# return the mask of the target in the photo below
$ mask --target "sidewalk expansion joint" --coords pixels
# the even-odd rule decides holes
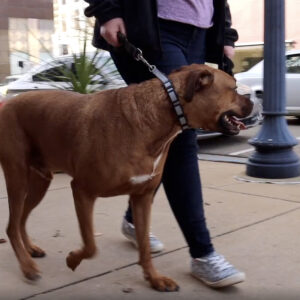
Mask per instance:
[[[201,154],[201,153],[197,155],[198,159],[198,160],[203,161],[222,162],[227,163],[246,164],[248,160],[248,158],[238,156],[226,155],[207,154]]]
[[[284,216],[298,210],[300,210],[300,207],[297,207],[286,211],[272,216],[255,222],[239,227],[220,234],[218,234],[212,237],[212,239],[224,236],[238,231],[243,230],[256,225],[264,223],[279,217]]]
[[[23,298],[20,298],[20,300],[24,300],[31,299],[38,296],[47,294],[72,286],[91,280],[97,278],[110,274],[114,272],[122,270],[133,266],[138,265],[138,262],[134,262],[129,264],[128,264],[102,273],[90,276],[84,278],[67,284],[50,289],[40,292],[33,294]],[[183,246],[178,248],[158,254],[153,255],[152,258],[154,259],[158,257],[162,256],[188,248],[186,247],[188,246]]]
[[[115,270],[109,270],[109,271],[98,274],[84,278],[80,280],[75,281],[64,285],[60,286],[47,290],[22,298],[20,298],[20,300],[24,300],[33,298],[38,296],[43,295],[60,290],[64,288],[69,287],[74,285],[79,284],[86,281],[96,278],[112,273]]]
[[[295,200],[287,199],[271,196],[264,195],[258,194],[254,194],[245,192],[228,190],[224,187],[229,186],[233,186],[231,185],[224,185],[223,187],[219,187],[203,186],[204,189],[216,190],[220,191],[224,191],[229,193],[238,194],[254,197],[258,197],[275,200],[283,201],[291,203],[299,204],[300,206],[300,201]]]
[[[48,294],[72,286],[88,281],[93,279],[102,277],[112,273],[118,271],[134,266],[138,265],[138,262],[134,262],[117,268],[115,268],[102,273],[86,277],[82,279],[60,286],[40,292],[20,299],[20,300],[24,300],[31,299],[38,296]],[[282,216],[286,215],[295,211],[300,210],[300,206],[281,213],[275,215],[255,222],[233,229],[223,233],[212,236],[212,240],[238,231],[243,230],[256,225],[263,223]],[[168,251],[153,255],[153,259],[177,252],[188,248],[188,246],[183,246],[178,248]]]
[[[24,300],[31,299],[38,296],[47,294],[72,286],[91,280],[97,278],[110,274],[114,272],[122,270],[133,266],[138,265],[138,262],[134,262],[129,264],[128,264],[102,273],[86,277],[82,279],[60,286],[36,293],[23,298],[20,298],[20,300]],[[152,255],[153,259],[154,259],[158,257],[167,255],[187,248],[187,246],[183,246],[172,250],[163,252],[159,254]]]

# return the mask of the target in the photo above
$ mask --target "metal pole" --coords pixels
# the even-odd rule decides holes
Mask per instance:
[[[250,144],[255,146],[255,151],[248,161],[247,165],[246,174],[250,176],[262,178],[288,178],[295,177],[300,175],[300,165],[299,158],[294,152],[292,148],[297,144],[297,140],[290,134],[285,117],[286,93],[285,75],[286,71],[285,58],[285,0],[265,0],[264,57],[264,87],[263,104],[265,117],[260,131],[257,136],[249,140]]]

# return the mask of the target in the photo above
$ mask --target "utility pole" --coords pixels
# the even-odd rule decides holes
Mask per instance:
[[[286,97],[286,86],[285,77],[286,73],[285,50],[285,0],[265,0],[265,16],[264,39],[264,83],[263,108],[264,120],[261,129],[255,138],[249,139],[249,143],[255,147],[255,151],[248,161],[247,165],[246,174],[253,177],[266,178],[288,178],[295,177],[300,175],[300,165],[299,158],[293,150],[293,146],[297,145],[297,140],[293,137],[289,131],[285,117]]]

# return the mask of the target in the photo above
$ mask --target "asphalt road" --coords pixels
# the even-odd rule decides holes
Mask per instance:
[[[249,156],[253,153],[254,147],[248,143],[248,140],[256,136],[260,129],[261,129],[261,125],[252,128],[247,130],[242,131],[238,136],[219,136],[211,139],[203,140],[198,140],[199,148],[199,157],[203,159],[210,160],[230,161],[235,160],[242,163],[246,161]],[[293,117],[288,117],[287,120],[289,130],[296,139],[300,142],[300,120]],[[296,153],[300,156],[300,145],[298,145],[293,148]]]

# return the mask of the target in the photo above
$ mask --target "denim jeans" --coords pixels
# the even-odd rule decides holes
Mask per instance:
[[[206,226],[203,204],[202,190],[198,166],[197,152],[198,148],[197,144],[195,131],[191,128],[180,133],[171,145],[164,169],[162,181],[169,203],[180,227],[188,244],[191,256],[195,258],[203,256],[213,251],[213,247],[211,243],[209,232]],[[162,56],[158,59],[150,61],[166,74],[184,65],[188,65],[194,63],[204,63],[205,55],[205,40],[206,30],[195,27],[191,25],[165,20],[159,20],[159,26],[162,51]],[[143,66],[141,62],[135,62],[126,54],[121,54],[111,53],[119,72],[127,83],[137,83],[153,77],[146,67]],[[133,222],[130,206],[127,211],[125,217],[129,222]]]

